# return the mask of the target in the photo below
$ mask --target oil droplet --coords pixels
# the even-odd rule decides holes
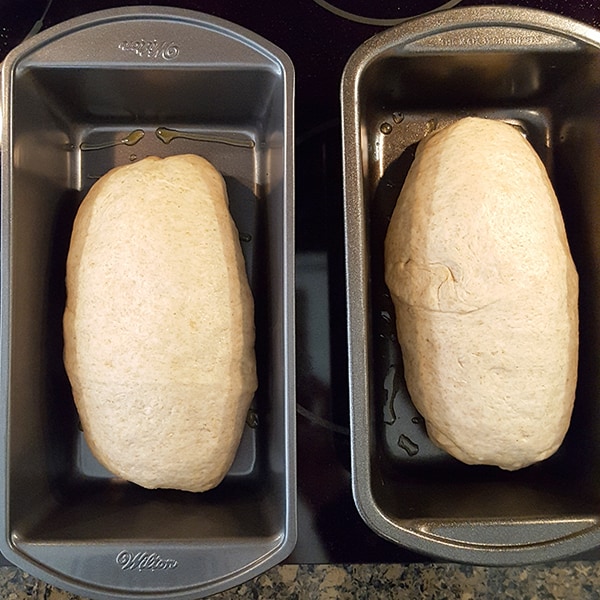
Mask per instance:
[[[520,133],[525,138],[527,138],[527,130],[523,124],[519,122],[513,121],[514,122],[507,121],[508,125],[509,124]]]
[[[239,147],[254,148],[255,144],[254,140],[248,138],[219,135],[203,134],[191,132],[187,132],[163,127],[156,128],[155,134],[163,143],[168,144],[175,139],[181,138],[195,141],[219,143]]]
[[[137,159],[137,155],[135,153],[131,153],[129,156],[129,160],[132,162],[136,160]]]
[[[405,117],[404,116],[402,113],[398,112],[394,112],[392,115],[392,120],[393,118],[394,123],[399,124],[403,122]]]
[[[132,132],[120,140],[94,144],[82,143],[80,145],[80,149],[84,151],[97,150],[108,148],[120,145],[132,146],[138,143],[145,135],[144,130],[138,129]]]
[[[246,423],[249,427],[254,429],[258,427],[259,421],[258,413],[257,413],[255,409],[251,408],[250,408],[247,414],[246,421]]]
[[[414,416],[416,417],[412,417],[411,422],[415,424],[420,424],[423,422],[423,418],[419,416]]]
[[[240,233],[239,236],[239,238],[241,242],[249,242],[253,239],[252,238],[251,234],[244,233]]]
[[[384,410],[384,415],[383,419],[385,424],[390,425],[394,424],[397,418],[394,406],[394,402],[398,392],[399,384],[399,377],[395,366],[393,365],[389,368],[384,381],[385,399],[383,408]]]
[[[380,125],[380,132],[385,135],[387,135],[391,133],[393,128],[391,124],[387,122],[385,122]]]
[[[379,337],[382,339],[388,339],[394,342],[397,340],[396,333],[395,324],[391,314],[385,310],[380,313],[383,323]]]
[[[430,134],[434,132],[437,129],[438,125],[438,121],[436,118],[432,118],[427,121],[425,127],[425,136]]]
[[[392,319],[390,314],[389,312],[384,310],[385,311],[381,311],[381,316],[384,321],[386,324],[390,324],[392,323]]]
[[[400,434],[398,441],[398,446],[404,450],[410,457],[415,456],[419,451],[419,446],[404,434]]]
[[[390,341],[394,343],[395,343],[397,339],[394,331],[382,331],[384,332],[380,332],[378,337],[382,340]]]

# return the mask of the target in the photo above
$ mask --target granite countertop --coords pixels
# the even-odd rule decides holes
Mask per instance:
[[[515,567],[479,567],[467,565],[441,564],[281,565],[270,570],[247,583],[210,597],[216,600],[231,600],[235,598],[353,599],[384,598],[415,600],[433,599],[438,600],[481,600],[485,599],[530,600],[585,600],[600,599],[600,562],[573,561],[550,564]],[[75,600],[79,597],[46,584],[13,567],[0,567],[0,600],[34,599],[39,600]]]

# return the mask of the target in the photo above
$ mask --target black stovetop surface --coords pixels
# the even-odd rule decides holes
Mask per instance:
[[[287,563],[342,563],[417,562],[428,560],[382,539],[365,525],[355,507],[351,492],[347,371],[342,188],[342,159],[339,88],[343,67],[353,51],[364,41],[384,28],[372,21],[409,17],[444,4],[444,0],[394,0],[370,4],[362,0],[265,0],[259,3],[254,0],[54,0],[3,0],[0,4],[0,59],[29,34],[82,14],[119,6],[154,5],[181,7],[215,15],[248,28],[279,46],[290,56],[296,70],[296,165],[297,368],[298,514],[299,542]],[[600,28],[600,3],[594,0],[464,0],[459,5],[515,5],[539,8],[569,16]],[[340,15],[340,10],[363,16],[353,20]]]

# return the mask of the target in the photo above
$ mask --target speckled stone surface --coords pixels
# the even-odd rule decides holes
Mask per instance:
[[[600,600],[600,562],[571,562],[532,566],[497,568],[449,564],[323,565],[284,565],[276,567],[247,583],[210,597],[215,600],[287,598],[291,599],[362,600],[378,598],[405,600],[490,600],[494,599],[519,600]],[[75,600],[79,597],[48,585],[15,568],[0,567],[0,598],[8,600],[32,599],[37,600]]]

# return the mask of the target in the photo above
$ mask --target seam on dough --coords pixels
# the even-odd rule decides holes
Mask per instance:
[[[417,308],[426,312],[432,313],[451,314],[466,315],[475,313],[486,309],[502,301],[502,297],[492,301],[481,306],[464,309],[445,310],[437,308],[434,308],[418,304],[411,303],[404,300],[394,293],[394,300],[406,306],[413,308]]]

